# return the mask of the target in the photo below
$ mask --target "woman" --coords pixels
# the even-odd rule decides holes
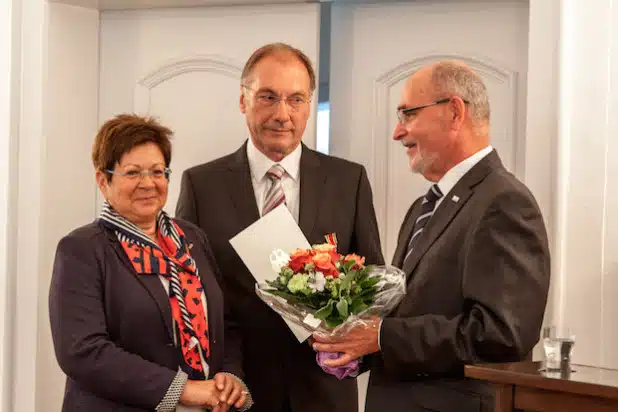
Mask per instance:
[[[162,209],[167,200],[171,154],[171,131],[151,119],[130,115],[120,115],[104,124],[95,138],[92,155],[98,186],[106,200],[99,217],[95,222],[77,229],[61,240],[57,248],[49,298],[51,327],[57,359],[67,378],[63,407],[64,412],[83,411],[202,411],[206,409],[222,412],[230,408],[247,409],[251,403],[250,396],[241,380],[225,368],[223,352],[223,298],[215,277],[218,270],[204,233],[190,223],[170,218]]]

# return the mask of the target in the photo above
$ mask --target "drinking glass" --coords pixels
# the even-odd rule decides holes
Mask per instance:
[[[570,370],[570,365],[572,352],[575,341],[575,336],[568,326],[561,325],[559,326],[547,326],[543,328],[542,337],[545,356],[544,369],[549,372],[554,371]]]

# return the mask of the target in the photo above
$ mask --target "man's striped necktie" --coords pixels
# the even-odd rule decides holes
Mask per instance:
[[[437,202],[443,195],[437,184],[433,184],[422,201],[421,212],[415,222],[410,239],[408,243],[407,252],[404,261],[407,260],[414,248],[418,243],[421,233],[434,212]]]
[[[285,173],[285,171],[281,165],[275,164],[267,171],[266,176],[270,179],[272,183],[265,197],[262,212],[262,216],[264,216],[285,201],[285,195],[281,181],[281,179]]]

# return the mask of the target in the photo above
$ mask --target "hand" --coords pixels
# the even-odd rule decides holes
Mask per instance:
[[[217,389],[215,380],[187,380],[184,388],[179,400],[180,403],[186,406],[209,407],[215,408],[219,403],[220,391]]]
[[[379,332],[380,318],[373,317],[367,320],[367,325],[358,326],[350,330],[347,334],[337,337],[328,337],[315,333],[313,337],[315,341],[313,345],[314,350],[322,352],[339,352],[344,354],[337,359],[324,361],[324,364],[331,367],[341,367],[352,361],[368,354],[374,353],[379,351]]]
[[[216,387],[219,392],[219,409],[215,409],[213,412],[223,412],[227,411],[229,407],[233,405],[237,408],[241,408],[245,404],[247,393],[244,386],[239,379],[231,374],[223,372],[224,373],[218,373],[213,377],[216,384]]]

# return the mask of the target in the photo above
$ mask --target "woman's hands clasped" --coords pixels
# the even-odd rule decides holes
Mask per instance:
[[[246,402],[248,393],[240,380],[233,375],[226,373],[217,373],[213,379],[204,381],[188,380],[180,397],[180,403],[187,406],[207,407],[212,409],[213,412],[227,412],[231,406],[241,408]]]

